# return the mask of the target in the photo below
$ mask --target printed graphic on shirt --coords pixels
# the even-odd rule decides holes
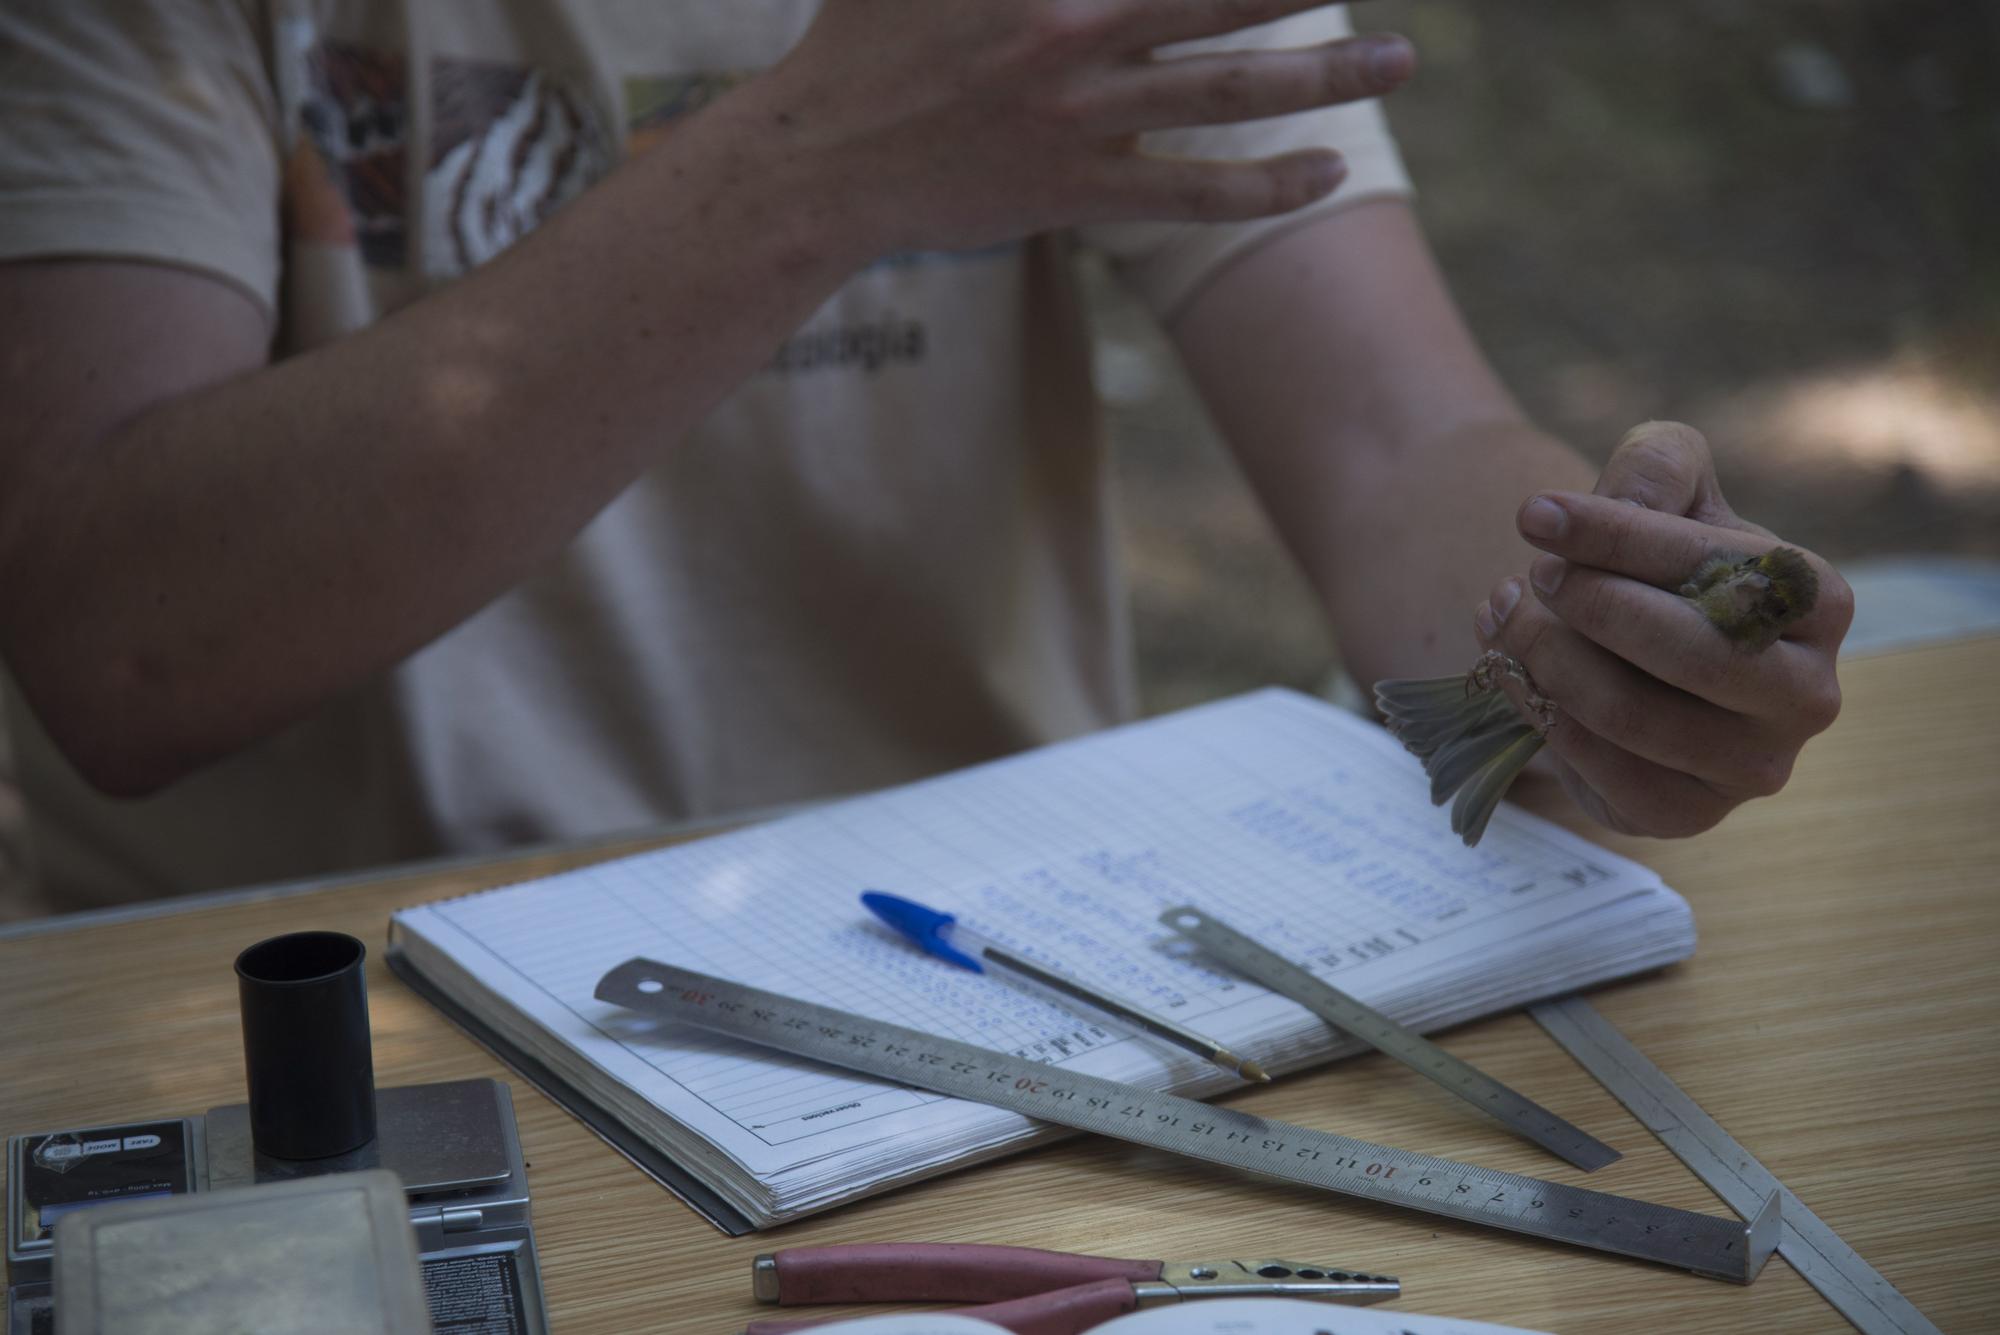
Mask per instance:
[[[607,172],[614,162],[615,145],[591,100],[544,71],[497,63],[440,57],[431,63],[432,155],[424,176],[425,270],[430,277],[454,277],[498,254]]]
[[[925,324],[890,313],[863,323],[824,324],[806,328],[783,342],[764,369],[770,373],[789,374],[832,369],[858,370],[871,375],[890,365],[919,363],[924,359],[928,334]]]
[[[285,216],[289,235],[332,244],[357,244],[368,265],[400,268],[406,256],[405,162],[407,145],[406,62],[401,54],[322,40],[307,51],[304,62],[305,86],[299,113],[304,143],[287,159],[285,181]]]

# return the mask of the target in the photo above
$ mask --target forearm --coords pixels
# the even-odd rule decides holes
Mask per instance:
[[[763,128],[730,123],[756,106],[726,99],[650,154],[632,162],[489,267],[352,338],[157,404],[104,434],[77,441],[33,478],[34,505],[6,507],[4,621],[8,659],[52,731],[108,786],[139,791],[268,732],[402,658],[534,570],[762,360],[872,250],[865,224],[842,213],[841,186]],[[86,381],[97,373],[86,356],[70,359]]]
[[[1595,471],[1574,451],[1516,417],[1502,417],[1388,445],[1377,467],[1366,445],[1328,445],[1349,459],[1343,496],[1328,512],[1338,516],[1308,557],[1307,572],[1335,618],[1343,660],[1352,676],[1363,685],[1385,677],[1441,675],[1465,670],[1478,653],[1471,615],[1500,579],[1524,571],[1537,553],[1518,536],[1514,520],[1520,502],[1539,489],[1589,490]]]
[[[1589,486],[1590,468],[1568,448],[1530,427],[1465,330],[1405,204],[1362,203],[1276,238],[1233,265],[1176,320],[1172,331],[1213,413],[1292,554],[1327,606],[1346,665],[1358,680],[1461,671],[1476,654],[1471,614],[1497,579],[1524,570],[1535,553],[1514,532],[1517,505],[1537,488]]]

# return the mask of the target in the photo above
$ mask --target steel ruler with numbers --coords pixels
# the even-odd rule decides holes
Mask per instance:
[[[1779,1200],[1774,1196],[1746,1223],[1413,1153],[1074,1072],[636,957],[605,974],[594,993],[599,1000],[917,1088],[1007,1109],[1033,1118],[1291,1182],[1559,1242],[1645,1259],[1716,1278],[1748,1283],[1756,1277],[1775,1246],[1779,1228]]]
[[[1594,1076],[1705,1183],[1734,1208],[1768,1198],[1781,1200],[1783,1216],[1777,1251],[1864,1335],[1941,1335],[1939,1329],[1632,1044],[1583,997],[1575,996],[1531,1007],[1531,1015],[1554,1040]]]
[[[1192,906],[1182,905],[1163,911],[1158,920],[1247,979],[1310,1010],[1333,1027],[1372,1046],[1500,1121],[1510,1130],[1590,1173],[1621,1158],[1619,1151],[1395,1021],[1327,983],[1304,968]]]

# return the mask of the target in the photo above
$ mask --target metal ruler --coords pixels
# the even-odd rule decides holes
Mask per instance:
[[[1033,1118],[1317,1188],[1682,1268],[1705,1276],[1747,1283],[1756,1277],[1776,1242],[1779,1206],[1774,1196],[1749,1224],[1441,1159],[1257,1117],[1042,1064],[636,957],[607,973],[596,988],[596,999],[921,1089],[1008,1109]]]
[[[1500,1121],[1512,1131],[1590,1173],[1622,1157],[1620,1152],[1402,1025],[1193,906],[1178,906],[1161,913],[1159,921],[1242,975],[1270,991],[1296,1002],[1339,1030],[1376,1048]]]
[[[1941,1335],[1935,1326],[1708,1115],[1583,998],[1573,997],[1532,1007],[1531,1016],[1721,1198],[1738,1211],[1769,1199],[1782,1200],[1782,1222],[1777,1249],[1840,1313],[1866,1335]]]

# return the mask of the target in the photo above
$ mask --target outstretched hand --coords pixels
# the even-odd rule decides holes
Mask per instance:
[[[1320,6],[1326,0],[1015,0],[1002,4],[909,4],[901,0],[828,0],[786,60],[752,85],[758,135],[774,136],[798,154],[828,165],[844,209],[859,211],[897,248],[964,248],[1082,223],[1132,219],[1222,221],[1286,212],[1328,194],[1345,174],[1335,151],[1318,147],[1258,161],[1204,161],[1148,155],[1139,144],[1143,132],[1254,120],[1378,96],[1401,84],[1414,69],[1414,53],[1403,38],[1376,34],[1297,50],[1157,51],[1190,40],[1218,37]]]
[[[1502,580],[1474,616],[1480,643],[1518,659],[1558,710],[1547,739],[1566,790],[1591,817],[1620,832],[1679,837],[1709,829],[1741,802],[1782,789],[1805,742],[1833,722],[1841,702],[1834,660],[1852,617],[1852,594],[1844,580],[1819,557],[1804,552],[1819,584],[1812,608],[1761,651],[1731,642],[1679,589],[1705,561],[1721,552],[1755,557],[1783,545],[1771,532],[1738,518],[1721,495],[1707,443],[1698,432],[1682,424],[1653,421],[1630,431],[1606,466],[1593,493],[1544,493],[1528,498],[1516,516],[1520,534],[1543,552],[1527,574]]]

